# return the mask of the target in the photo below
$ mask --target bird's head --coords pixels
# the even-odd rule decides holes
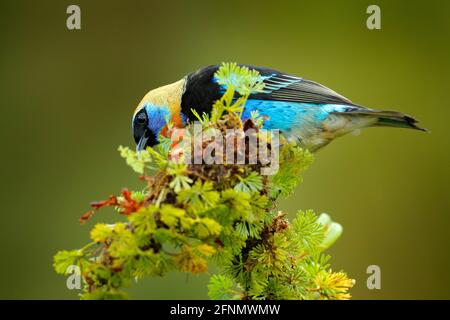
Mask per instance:
[[[159,143],[158,139],[161,133],[164,135],[167,127],[168,121],[171,121],[175,126],[180,127],[184,124],[181,115],[181,101],[185,85],[185,78],[174,83],[152,90],[146,94],[135,110],[132,120],[132,127],[134,139],[137,145],[136,150],[144,150],[147,146],[151,147]]]

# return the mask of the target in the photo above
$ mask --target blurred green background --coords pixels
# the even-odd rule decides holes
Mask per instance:
[[[291,198],[282,202],[281,208],[293,213],[298,209],[312,208],[318,212],[327,212],[344,226],[344,234],[331,250],[333,269],[345,269],[357,282],[352,292],[355,299],[450,298],[449,122],[450,60],[450,2],[446,1],[266,1],[86,1],[8,1],[0,3],[0,90],[2,145],[0,298],[38,299],[49,298],[76,299],[78,292],[66,289],[65,278],[54,274],[51,258],[57,250],[78,248],[88,241],[89,229],[98,221],[114,222],[117,218],[110,212],[98,213],[87,225],[79,226],[78,219],[88,208],[89,201],[102,199],[124,187],[138,188],[141,183],[116,152],[119,144],[134,146],[129,122],[135,106],[149,89],[174,81],[202,66],[230,61],[271,67],[323,83],[358,103],[371,107],[396,109],[416,116],[432,134],[398,129],[369,129],[356,136],[349,135],[336,141],[317,154],[316,160]],[[172,274],[164,279],[148,279],[133,285],[131,290],[133,298],[206,298],[207,276],[187,277],[182,274]],[[76,3],[82,8],[82,28],[79,32],[66,29],[66,6]],[[366,9],[371,3],[381,6],[382,30],[366,29]],[[381,290],[368,290],[366,268],[372,264],[380,265],[382,271]]]

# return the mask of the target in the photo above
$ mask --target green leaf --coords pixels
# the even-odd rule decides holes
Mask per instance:
[[[214,76],[218,84],[223,86],[232,88],[239,92],[243,96],[249,95],[252,93],[262,92],[264,88],[264,83],[262,78],[258,72],[254,69],[250,70],[247,66],[239,66],[235,63],[222,63],[221,67],[217,71]]]
[[[181,190],[178,195],[177,200],[183,203],[189,204],[194,212],[199,213],[205,210],[209,209],[213,207],[218,203],[220,196],[218,192],[214,190],[212,182],[208,182],[202,183],[201,180],[197,180],[193,186],[189,189]]]
[[[210,236],[217,236],[221,233],[222,227],[218,222],[213,219],[205,217],[206,218],[201,218],[196,221],[194,227],[195,232],[198,237],[198,238],[202,239],[206,238]]]
[[[213,275],[210,279],[208,286],[208,295],[211,299],[216,300],[229,300],[233,298],[234,293],[233,288],[234,284],[232,279],[225,275]]]
[[[163,223],[170,227],[173,227],[177,225],[179,220],[185,216],[185,211],[182,209],[176,208],[170,205],[163,205],[161,208],[160,213],[161,217],[160,218]]]
[[[317,222],[317,217],[311,209],[306,211],[299,211],[296,218],[292,222],[290,230],[290,237],[293,242],[297,244],[300,250],[306,252],[315,252],[317,248],[322,242],[324,238],[325,229],[323,225]]]
[[[121,157],[125,158],[126,159],[126,163],[136,172],[143,175],[146,165],[152,162],[151,156],[148,152],[144,150],[136,152],[127,147],[119,146],[118,150],[119,150]]]
[[[67,275],[68,273],[68,269],[70,266],[77,265],[80,258],[84,256],[84,254],[82,250],[74,250],[70,251],[64,250],[63,251],[59,251],[54,257],[54,263],[53,265],[56,272],[57,273],[63,275]]]
[[[139,249],[139,244],[138,240],[131,231],[130,224],[121,222],[123,223],[115,223],[112,235],[113,234],[108,250],[111,256],[118,258],[117,263],[136,255]]]
[[[142,208],[130,216],[129,219],[134,229],[138,235],[144,236],[153,233],[156,228],[155,214],[157,213],[158,209],[155,205],[151,205]]]
[[[210,122],[210,117],[207,113],[203,112],[201,117],[195,109],[191,108],[191,111],[198,120],[202,126],[202,127],[206,127],[210,125],[211,121]]]
[[[251,197],[248,193],[244,192],[237,191],[232,189],[227,189],[222,192],[221,198],[221,202],[226,205],[228,211],[229,218],[235,219],[242,218],[247,218],[252,210],[250,203]]]
[[[237,191],[245,192],[250,193],[255,192],[259,192],[263,187],[262,177],[256,172],[251,172],[249,175],[244,178],[238,176],[239,180],[240,180],[238,184],[235,185],[234,189]]]
[[[170,182],[169,187],[173,189],[175,193],[179,193],[181,190],[188,189],[192,186],[189,185],[194,181],[187,176],[187,172],[188,173],[186,164],[181,162],[169,162],[167,170],[167,174],[171,176],[172,176],[172,181]]]
[[[95,242],[105,242],[106,240],[112,236],[114,225],[100,224],[96,224],[94,228],[91,231],[91,239]]]
[[[289,196],[297,185],[302,179],[301,175],[309,166],[313,161],[313,155],[308,150],[304,150],[293,144],[286,144],[281,148],[280,157],[280,167],[277,173],[270,178],[270,197],[276,199],[280,194],[285,197]]]

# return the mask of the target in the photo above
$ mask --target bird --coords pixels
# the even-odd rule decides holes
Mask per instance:
[[[278,129],[283,136],[289,141],[295,140],[301,146],[312,152],[319,150],[338,137],[368,127],[388,127],[409,128],[422,131],[428,131],[418,125],[418,121],[413,117],[397,111],[371,109],[355,103],[338,93],[319,83],[273,69],[248,65],[239,65],[258,72],[264,84],[263,90],[249,95],[241,116],[243,120],[250,118],[252,113],[256,111],[259,115],[264,116],[263,129],[271,130]],[[189,74],[175,82],[149,91],[143,98],[135,110],[132,119],[132,129],[137,151],[159,144],[159,136],[167,131],[168,121],[176,128],[182,128],[197,119],[193,110],[200,115],[204,113],[209,114],[215,101],[221,98],[225,90],[218,82],[215,75],[220,65],[210,65]]]

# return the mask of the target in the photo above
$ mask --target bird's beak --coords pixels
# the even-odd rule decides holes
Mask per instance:
[[[140,139],[136,147],[136,151],[140,151],[145,149],[147,145],[147,143],[149,139],[148,130],[150,129],[145,129],[145,130]]]

